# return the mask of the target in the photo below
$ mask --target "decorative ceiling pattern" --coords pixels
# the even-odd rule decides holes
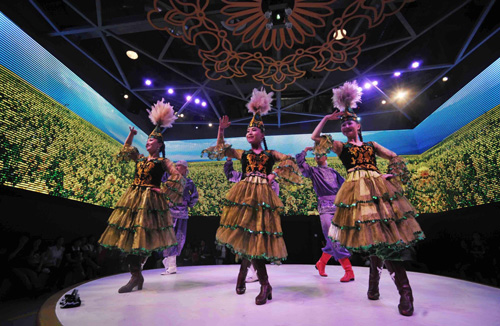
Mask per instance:
[[[500,11],[500,2],[493,0],[279,0],[112,0],[18,0],[0,2],[0,11],[48,50],[143,130],[150,130],[146,109],[163,97],[177,109],[179,117],[168,139],[214,138],[214,128],[220,116],[228,115],[233,123],[227,137],[241,136],[251,117],[245,107],[253,88],[265,87],[276,92],[273,108],[266,117],[267,135],[310,133],[325,114],[332,112],[331,89],[353,79],[366,88],[358,115],[363,117],[363,130],[411,129],[433,112],[451,96],[500,56],[500,22],[495,14]],[[128,50],[136,52],[135,61],[126,56]],[[407,96],[403,99],[395,97],[401,89]],[[417,70],[410,66],[415,60],[420,63]],[[282,17],[278,22],[276,12]],[[392,76],[396,70],[399,77]]]
[[[240,78],[250,74],[257,81],[276,91],[282,91],[304,76],[307,71],[317,72],[338,70],[343,71],[354,69],[357,65],[362,46],[365,42],[367,32],[382,23],[386,17],[397,14],[408,0],[399,1],[385,0],[374,1],[369,4],[364,0],[353,1],[343,12],[341,16],[333,20],[331,26],[326,26],[325,17],[333,15],[333,11],[329,6],[337,0],[322,3],[296,0],[290,14],[286,16],[290,27],[267,28],[270,18],[262,9],[262,0],[255,0],[251,2],[244,2],[224,0],[225,5],[220,12],[227,16],[226,25],[232,27],[233,43],[228,37],[228,32],[206,15],[205,11],[209,5],[209,0],[199,0],[195,3],[179,0],[170,0],[171,9],[165,12],[162,26],[152,19],[153,15],[164,12],[158,4],[161,0],[154,0],[154,8],[148,14],[148,21],[156,29],[165,31],[173,37],[182,39],[185,43],[196,47],[204,68],[206,77],[212,80]],[[316,28],[326,27],[329,31],[324,42],[320,45],[294,49],[295,45],[305,43],[307,38],[317,37]],[[364,24],[368,27],[363,33],[351,36],[346,33],[347,26],[353,23]],[[279,52],[284,47],[295,50],[280,60],[264,53],[272,48]],[[237,48],[239,43],[251,43],[253,51],[240,52]],[[388,9],[388,4],[395,2],[399,4]],[[206,43],[214,45],[207,49]],[[255,68],[248,72],[247,67]]]

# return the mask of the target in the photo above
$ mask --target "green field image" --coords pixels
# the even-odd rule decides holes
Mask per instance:
[[[107,207],[112,207],[133,179],[134,163],[119,163],[114,159],[122,145],[112,138],[0,65],[0,184],[20,188]],[[433,213],[500,201],[500,188],[498,180],[500,173],[500,106],[497,106],[462,128],[423,154],[406,156],[412,181],[406,188],[407,196],[420,213]],[[191,211],[190,215],[216,216],[222,214],[220,202],[232,185],[227,181],[223,172],[224,161],[190,163],[190,176],[198,188],[201,197],[198,203]],[[309,179],[304,178],[301,186],[281,186],[280,196],[285,206],[284,215],[317,215],[316,197]],[[329,157],[329,165],[345,176],[345,171],[339,159]],[[379,158],[378,165],[381,172],[387,171],[387,161]],[[314,159],[308,157],[308,164],[315,165]],[[235,161],[234,168],[240,170],[239,162]]]

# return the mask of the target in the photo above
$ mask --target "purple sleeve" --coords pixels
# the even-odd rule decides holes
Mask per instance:
[[[228,181],[233,182],[239,182],[241,179],[242,174],[241,173],[234,170],[233,167],[233,162],[230,160],[229,160],[225,162],[224,167],[224,172]]]
[[[300,152],[302,153],[296,154],[296,158],[297,164],[300,170],[304,177],[311,178],[312,173],[312,169],[311,168],[306,162],[305,158],[307,154],[307,152],[305,151]]]
[[[192,182],[191,181],[191,186],[190,193],[191,191],[190,197],[188,201],[188,206],[191,208],[198,202],[199,196],[197,189],[194,183]]]
[[[162,183],[166,183],[168,179],[170,176],[166,171],[162,177],[161,181]]]

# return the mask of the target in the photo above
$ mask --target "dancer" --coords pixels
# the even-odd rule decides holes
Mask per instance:
[[[99,242],[103,247],[111,249],[118,249],[128,254],[127,261],[132,276],[129,282],[118,290],[119,293],[131,292],[136,285],[140,291],[143,286],[144,279],[141,272],[141,266],[153,251],[163,250],[169,247],[177,245],[171,216],[169,210],[169,203],[182,203],[182,193],[185,182],[184,178],[175,168],[172,162],[164,157],[165,146],[160,127],[171,127],[175,119],[173,108],[162,99],[152,106],[152,110],[148,110],[150,119],[156,126],[146,142],[146,146],[149,156],[145,157],[139,154],[136,148],[132,146],[132,139],[138,132],[132,127],[123,147],[118,156],[118,160],[132,160],[136,162],[136,169],[133,183],[118,201],[108,221],[108,226],[100,238]],[[165,184],[161,185],[161,179],[165,171],[172,175]],[[158,156],[161,151],[163,158]]]
[[[315,155],[322,155],[334,150],[346,168],[348,174],[336,197],[335,204],[337,208],[329,232],[330,239],[353,251],[370,254],[370,270],[368,298],[372,300],[378,300],[380,296],[378,286],[381,272],[384,262],[395,283],[400,295],[399,312],[406,316],[412,315],[414,310],[412,291],[403,265],[401,253],[418,241],[424,239],[424,235],[417,222],[415,210],[406,198],[400,180],[407,181],[408,171],[402,159],[393,152],[374,142],[362,142],[361,125],[352,109],[356,108],[361,99],[361,92],[356,82],[347,82],[342,87],[333,90],[334,94],[333,100],[334,106],[340,110],[324,117],[312,134],[312,139],[316,142]],[[321,131],[328,120],[342,120],[341,131],[348,138],[346,143],[333,140],[331,136],[321,136]],[[378,169],[376,163],[376,155],[390,161],[388,174],[382,174]]]
[[[339,280],[342,282],[354,281],[355,277],[349,260],[350,254],[348,250],[342,247],[337,243],[332,243],[328,236],[328,233],[336,208],[334,204],[336,195],[340,187],[345,180],[337,171],[332,168],[328,167],[326,155],[315,155],[315,160],[318,167],[312,167],[307,164],[305,158],[308,151],[312,151],[314,147],[306,147],[302,152],[296,155],[297,163],[304,177],[310,178],[315,192],[318,198],[318,209],[320,216],[322,230],[326,241],[326,245],[322,250],[322,255],[315,266],[318,271],[320,276],[324,277],[328,276],[325,271],[325,267],[332,256],[338,261],[345,270],[345,275]]]
[[[184,188],[182,204],[176,205],[170,208],[170,212],[172,216],[174,228],[178,245],[168,248],[163,251],[163,257],[164,255],[163,263],[165,267],[165,271],[160,274],[162,275],[176,274],[177,270],[176,259],[181,253],[186,239],[188,219],[189,218],[188,211],[191,208],[198,202],[199,195],[196,187],[193,181],[189,178],[187,176],[189,172],[188,167],[188,163],[184,160],[180,160],[175,163],[177,171],[186,179],[186,184]],[[162,179],[163,183],[167,181],[170,175],[166,172]]]
[[[227,159],[224,165],[224,172],[228,181],[236,183],[240,181],[242,176],[242,172],[235,171],[233,167],[233,162],[231,158],[227,158]],[[246,278],[245,282],[250,283],[258,281],[258,277],[255,269],[251,263],[249,266],[250,275]],[[272,180],[271,187],[275,193],[279,196],[279,184],[276,180]]]
[[[236,287],[236,294],[244,294],[246,289],[245,280],[250,260],[256,270],[261,286],[260,292],[255,301],[256,305],[261,305],[272,299],[272,288],[269,282],[265,263],[287,259],[287,253],[283,237],[279,213],[284,205],[269,185],[278,175],[282,182],[291,182],[295,183],[299,181],[298,168],[292,157],[267,149],[264,126],[261,116],[269,111],[273,93],[267,94],[264,90],[260,91],[254,89],[251,101],[247,104],[248,110],[255,114],[248,127],[246,137],[251,146],[250,150],[245,151],[231,148],[231,145],[224,143],[224,130],[231,125],[227,116],[220,118],[217,145],[204,150],[211,159],[234,158],[241,160],[243,173],[242,179],[231,188],[223,202],[224,207],[216,237],[217,242],[225,245],[241,257],[242,261]],[[277,162],[281,162],[278,167],[272,172],[273,165]],[[261,147],[263,141],[265,150]]]

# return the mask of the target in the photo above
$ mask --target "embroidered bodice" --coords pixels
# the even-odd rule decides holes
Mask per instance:
[[[161,183],[162,177],[165,171],[164,162],[164,158],[159,158],[147,161],[147,158],[143,157],[138,160],[136,164],[136,168],[134,180],[132,185],[139,186],[147,186],[160,187]]]
[[[342,162],[344,166],[348,171],[354,168],[364,170],[371,170],[379,172],[376,163],[375,148],[372,142],[367,142],[360,146],[358,146],[348,143],[344,143],[343,146],[342,151],[339,157]]]
[[[275,160],[271,152],[272,151],[263,151],[259,154],[255,154],[251,149],[242,153],[241,162],[243,175],[246,175],[257,172],[267,175],[272,173],[272,169],[275,163]]]

